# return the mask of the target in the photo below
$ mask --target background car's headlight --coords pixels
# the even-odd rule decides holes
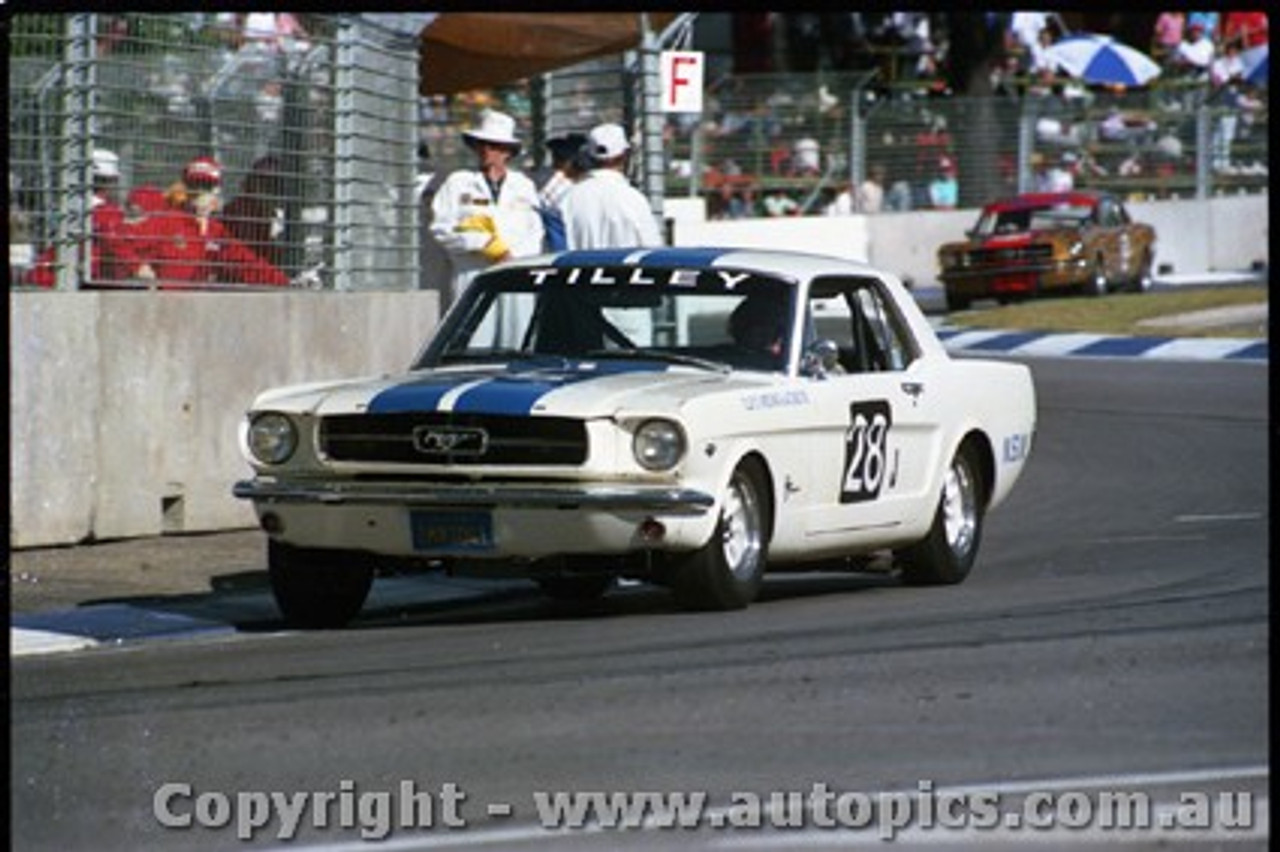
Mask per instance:
[[[297,448],[298,438],[297,431],[290,419],[283,414],[272,412],[268,412],[254,416],[249,425],[247,440],[248,447],[254,458],[265,464],[280,464],[288,460]]]
[[[668,420],[654,419],[643,422],[635,433],[633,444],[633,453],[638,463],[647,470],[656,471],[667,470],[675,466],[683,457],[686,445],[683,431],[678,424]]]

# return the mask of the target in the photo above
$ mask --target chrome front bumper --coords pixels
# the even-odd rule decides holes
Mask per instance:
[[[542,508],[568,509],[581,507],[617,511],[640,511],[695,515],[703,514],[715,504],[714,495],[693,489],[653,486],[522,485],[507,483],[499,485],[459,485],[438,483],[338,482],[307,482],[254,479],[237,482],[231,491],[235,497],[256,502],[337,505],[395,505],[467,507]]]

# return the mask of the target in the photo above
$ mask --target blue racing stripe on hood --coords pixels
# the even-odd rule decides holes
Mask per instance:
[[[451,373],[447,375],[427,375],[384,390],[370,400],[367,411],[372,414],[436,411],[442,397],[457,386],[490,377],[493,371],[469,373]]]
[[[606,361],[602,362],[581,362],[566,369],[529,372],[514,371],[509,374],[499,376],[462,394],[452,409],[457,412],[507,415],[524,415],[530,413],[538,402],[550,392],[566,386],[606,376],[637,372],[661,372],[667,369],[666,365],[642,361]]]
[[[458,412],[503,415],[526,415],[548,393],[565,386],[606,376],[634,372],[659,372],[668,369],[664,364],[639,360],[578,362],[551,368],[526,362],[513,362],[496,375],[491,370],[426,376],[388,389],[376,395],[369,403],[368,412],[374,414],[437,411],[444,395],[463,385],[482,382],[458,396],[451,410]]]

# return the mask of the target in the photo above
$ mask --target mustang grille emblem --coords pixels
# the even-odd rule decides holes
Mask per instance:
[[[488,445],[488,434],[484,429],[430,426],[421,426],[414,429],[412,435],[414,449],[425,455],[460,455],[479,456],[486,452]]]

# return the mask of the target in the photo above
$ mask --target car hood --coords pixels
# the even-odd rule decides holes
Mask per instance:
[[[309,384],[276,389],[262,394],[254,403],[255,410],[269,409],[318,415],[447,412],[476,415],[594,417],[609,417],[622,410],[675,410],[692,397],[718,391],[758,386],[779,377],[747,373],[725,374],[643,360],[558,361],[554,366],[531,361],[496,365],[428,369],[395,376],[327,384]]]

